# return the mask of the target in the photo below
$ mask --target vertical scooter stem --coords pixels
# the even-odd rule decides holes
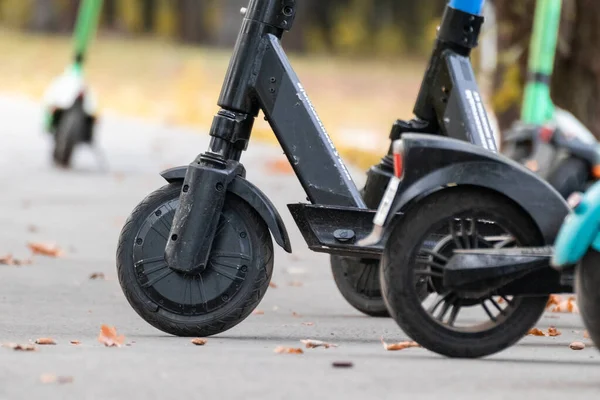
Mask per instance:
[[[545,123],[553,118],[554,107],[550,94],[550,82],[553,71],[561,16],[562,0],[537,0],[536,5],[533,29],[529,53],[527,82],[525,88],[524,98],[521,111],[521,121],[528,124],[540,125]]]
[[[103,3],[103,0],[83,0],[78,11],[78,15],[75,28],[75,41],[74,45],[75,55],[75,63],[80,66],[83,62],[88,46],[96,32]]]

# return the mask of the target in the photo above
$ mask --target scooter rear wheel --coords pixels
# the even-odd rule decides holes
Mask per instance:
[[[120,235],[117,253],[117,267],[120,284],[129,303],[144,320],[161,331],[178,336],[209,336],[221,333],[233,327],[245,319],[261,301],[269,286],[273,268],[273,249],[272,240],[267,226],[254,209],[237,196],[228,193],[221,215],[207,268],[199,273],[181,273],[170,268],[164,259],[164,251],[181,191],[181,183],[172,183],[150,194],[131,214]]]
[[[600,253],[594,250],[590,250],[585,256],[576,269],[575,284],[578,306],[585,325],[593,342],[600,347]]]
[[[430,196],[407,211],[404,217],[394,226],[386,245],[381,263],[381,280],[382,292],[392,316],[405,333],[425,348],[448,357],[475,358],[487,356],[508,348],[522,338],[535,324],[544,312],[548,296],[531,297],[499,296],[482,291],[468,294],[445,289],[443,283],[443,272],[444,266],[457,248],[478,248],[522,246],[534,246],[542,244],[537,228],[528,216],[516,205],[506,198],[492,192],[458,187],[444,190]],[[424,303],[415,289],[415,281],[427,276],[433,293]],[[432,303],[426,305],[435,296]]]
[[[55,144],[53,152],[53,159],[56,165],[66,168],[70,166],[72,155],[75,147],[82,139],[85,132],[87,117],[80,102],[76,102],[70,109],[64,111],[60,119],[55,135]]]

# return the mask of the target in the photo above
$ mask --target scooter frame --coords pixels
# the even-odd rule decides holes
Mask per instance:
[[[276,242],[290,253],[291,247],[286,230],[275,207],[261,191],[244,179],[245,171],[239,160],[249,141],[254,118],[263,111],[312,204],[294,204],[288,206],[310,249],[315,251],[358,257],[379,258],[383,247],[381,243],[358,247],[357,242],[370,234],[375,210],[368,209],[289,62],[280,43],[283,33],[291,28],[295,16],[296,0],[252,0],[248,7],[218,103],[221,109],[216,116],[210,131],[211,141],[208,151],[200,155],[187,167],[181,167],[162,172],[163,177],[170,182],[183,180],[182,191],[165,250],[165,259],[171,269],[185,273],[204,271],[214,238],[220,211],[228,191],[235,193],[255,208],[268,225]],[[469,60],[470,50],[475,47],[482,22],[480,1],[451,0],[443,19],[434,51],[427,69],[414,111],[416,118],[408,123],[396,124],[392,132],[392,141],[407,132],[430,135],[407,135],[404,142],[409,150],[413,171],[406,183],[403,206],[441,188],[463,183],[499,190],[517,202],[532,216],[545,237],[554,237],[560,224],[548,224],[536,208],[543,204],[552,211],[564,205],[544,182],[531,178],[530,173],[519,165],[494,155],[496,146]],[[518,183],[526,177],[529,189],[524,192]],[[499,172],[512,174],[512,182],[507,182]]]

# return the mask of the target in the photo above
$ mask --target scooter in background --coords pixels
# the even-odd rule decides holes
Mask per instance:
[[[536,4],[535,16],[528,63],[528,75],[520,118],[504,136],[502,151],[505,155],[523,164],[549,182],[566,199],[573,192],[584,191],[600,177],[600,145],[590,131],[570,113],[555,106],[550,95],[550,84],[553,71],[561,16],[562,0],[538,0]]]
[[[64,73],[53,81],[44,96],[44,130],[54,137],[54,145],[52,157],[55,165],[66,168],[70,167],[74,148],[81,143],[92,144],[93,140],[96,121],[97,105],[96,97],[85,81],[83,68],[86,54],[90,43],[96,32],[102,9],[103,0],[83,0],[78,12],[74,36],[74,60],[67,68]]]

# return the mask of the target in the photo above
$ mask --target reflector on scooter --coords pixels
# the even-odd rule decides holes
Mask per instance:
[[[404,146],[402,139],[394,141],[393,148],[394,170],[394,175],[398,178],[402,178],[404,170],[403,172],[404,164],[403,166]]]
[[[553,127],[549,126],[542,126],[539,131],[539,136],[541,140],[547,143],[550,143],[554,134],[555,130]]]

